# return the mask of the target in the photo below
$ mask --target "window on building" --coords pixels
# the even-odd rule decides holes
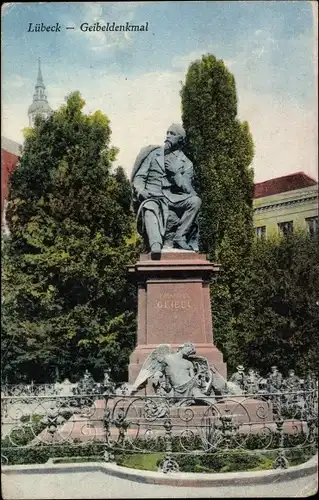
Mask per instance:
[[[292,233],[293,231],[293,221],[286,221],[288,222],[284,222],[278,223],[278,227],[280,234],[287,235],[285,234]]]
[[[255,228],[257,238],[265,238],[266,236],[266,226],[260,226]]]
[[[311,218],[306,218],[307,230],[308,233],[312,236],[316,234],[318,234],[319,230],[318,217],[309,217]]]

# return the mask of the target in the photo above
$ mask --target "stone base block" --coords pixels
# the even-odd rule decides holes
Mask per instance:
[[[206,357],[210,364],[214,365],[221,375],[226,378],[226,365],[223,361],[222,353],[217,349],[213,342],[213,333],[210,292],[210,285],[212,277],[217,275],[219,268],[218,264],[209,262],[204,255],[180,250],[163,252],[159,260],[152,260],[150,255],[141,254],[138,262],[129,269],[138,289],[137,346],[130,359],[129,372],[129,383],[133,384],[145,360],[154,348],[160,344],[170,344],[175,351],[184,342],[191,342],[196,346],[196,355]],[[152,393],[152,389],[148,387],[143,393]]]
[[[185,407],[170,407],[170,416],[173,435],[182,435],[186,430],[205,437],[210,428],[221,424],[221,418],[227,415],[232,417],[231,421],[237,426],[237,430],[246,434],[262,432],[265,428],[274,433],[277,428],[273,418],[272,405],[264,401],[241,397],[223,399],[222,403],[212,401],[212,406],[196,405]],[[105,440],[105,431],[103,421],[105,405],[105,400],[97,400],[94,405],[86,415],[75,414],[66,422],[60,426],[54,436],[50,435],[46,428],[34,441],[41,442],[67,442],[75,439],[85,442]],[[164,421],[167,417],[157,418],[146,418],[145,411],[145,400],[140,399],[118,397],[108,402],[108,408],[114,411],[113,418],[117,417],[118,411],[123,408],[126,421],[130,424],[126,434],[133,439],[137,437],[153,437],[165,434]],[[289,422],[284,422],[284,431],[288,433],[303,429],[305,431],[305,423],[299,421]],[[119,429],[112,423],[110,429],[112,439],[116,440],[119,434]],[[154,398],[154,402],[159,400]]]
[[[169,418],[171,419],[173,429],[177,430],[180,427],[182,431],[184,426],[189,428],[193,426],[204,427],[209,423],[213,424],[221,420],[222,417],[228,415],[233,423],[239,426],[246,425],[264,424],[273,423],[273,415],[272,406],[269,402],[242,397],[228,397],[216,402],[212,396],[210,405],[175,406],[170,408]],[[127,418],[132,425],[159,426],[163,426],[163,419],[158,419],[150,420],[146,418],[145,411],[145,400],[138,400],[128,409]],[[128,400],[126,405],[123,399],[121,403],[125,409],[128,407]],[[148,400],[155,403],[160,400],[156,398]]]

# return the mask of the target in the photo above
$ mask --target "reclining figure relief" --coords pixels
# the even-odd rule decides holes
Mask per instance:
[[[234,384],[226,381],[222,375],[214,368],[210,367],[206,358],[196,355],[195,346],[189,342],[180,346],[176,352],[167,344],[162,344],[158,346],[153,350],[145,361],[138,376],[130,390],[131,394],[135,392],[149,380],[152,384],[156,395],[170,397],[173,401],[176,406],[196,404],[204,404],[209,405],[219,400],[221,401],[224,394],[241,394],[241,389]]]

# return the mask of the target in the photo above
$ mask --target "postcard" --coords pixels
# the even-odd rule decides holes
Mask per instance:
[[[147,405],[149,428],[143,420],[141,429],[153,440],[155,420],[161,424],[167,447],[150,454],[145,477],[130,461],[124,474],[116,464],[111,447],[104,448],[108,471],[96,462],[63,463],[57,452],[35,458],[37,438],[48,444],[58,427],[60,437],[92,438],[92,454],[96,459],[93,432],[118,440],[134,431],[121,412],[107,421],[104,403],[109,393],[128,398],[152,377],[152,395],[185,397],[199,404],[193,412],[194,422],[201,407],[206,420],[210,398],[223,394],[223,386],[235,397],[249,389],[240,388],[244,366],[228,356],[231,378],[223,357],[224,332],[234,332],[237,324],[231,313],[241,307],[223,290],[218,298],[227,312],[213,319],[209,285],[220,269],[212,256],[231,223],[236,225],[237,212],[229,216],[241,181],[251,194],[252,236],[264,241],[270,234],[287,235],[299,228],[311,236],[318,235],[318,6],[316,1],[180,1],[146,2],[9,2],[2,4],[1,223],[3,239],[10,242],[10,252],[3,257],[5,291],[2,301],[8,309],[4,317],[2,375],[5,421],[1,432],[4,446],[3,495],[5,499],[68,498],[189,498],[201,495],[201,484],[163,480],[156,485],[156,474],[189,470],[187,464],[171,453],[177,406],[163,425],[166,407]],[[63,116],[71,95],[82,102],[83,130],[92,131],[78,139],[74,127],[74,144],[59,143],[72,112]],[[98,181],[82,186],[83,198],[76,199],[77,182],[67,184],[71,175],[77,176],[72,161],[85,171],[83,154]],[[130,271],[138,274],[133,292],[123,277],[138,240],[145,244]],[[247,371],[251,391],[265,390],[265,378],[256,379],[259,366]],[[214,178],[205,173],[207,183],[218,187],[210,198],[203,193],[203,170],[212,161]],[[315,488],[311,466],[298,485],[301,493]],[[222,192],[222,179],[229,165],[238,165],[237,175],[229,179],[229,192]],[[30,196],[53,179],[58,179],[54,191]],[[75,414],[85,424],[85,432],[68,427]],[[39,115],[46,136],[45,149],[40,151],[41,134],[36,131]],[[274,361],[269,361],[270,379],[282,380]],[[83,409],[94,407],[98,414],[96,428]],[[212,478],[208,495],[219,496]],[[254,495],[268,496],[257,482]],[[238,249],[235,229],[228,240]],[[68,202],[58,197],[70,186]],[[297,492],[291,483],[281,495]],[[238,161],[233,145],[244,151]],[[100,134],[105,134],[105,152],[100,145]],[[290,383],[300,384],[290,369]],[[211,472],[201,462],[195,470]],[[100,172],[114,173],[106,182]],[[213,328],[219,343],[219,349],[213,342]],[[286,465],[282,454],[275,463]],[[135,214],[130,206],[131,187]],[[106,208],[98,220],[99,206]],[[60,125],[50,119],[59,115]],[[312,319],[317,302],[308,314]],[[13,175],[19,165],[21,177]],[[124,232],[117,240],[117,227]],[[9,189],[16,190],[12,201]],[[104,202],[107,191],[111,203]],[[208,235],[199,234],[204,226]]]

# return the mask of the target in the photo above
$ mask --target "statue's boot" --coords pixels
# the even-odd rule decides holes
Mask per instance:
[[[179,239],[174,239],[174,247],[177,248],[185,250],[192,251],[192,247],[186,242],[186,239],[182,238],[177,238]]]
[[[178,204],[179,209],[183,211],[183,214],[179,221],[177,229],[174,236],[174,241],[175,247],[191,251],[193,250],[188,242],[193,235],[193,225],[195,221],[199,211],[201,205],[201,201],[198,196],[194,195],[183,201],[182,204]],[[175,209],[177,206],[175,204]]]
[[[160,243],[153,243],[151,247],[151,258],[157,260],[155,259],[160,259],[162,246]]]
[[[173,239],[166,239],[165,241],[164,239],[163,249],[167,250],[169,249],[173,249],[174,246]]]

